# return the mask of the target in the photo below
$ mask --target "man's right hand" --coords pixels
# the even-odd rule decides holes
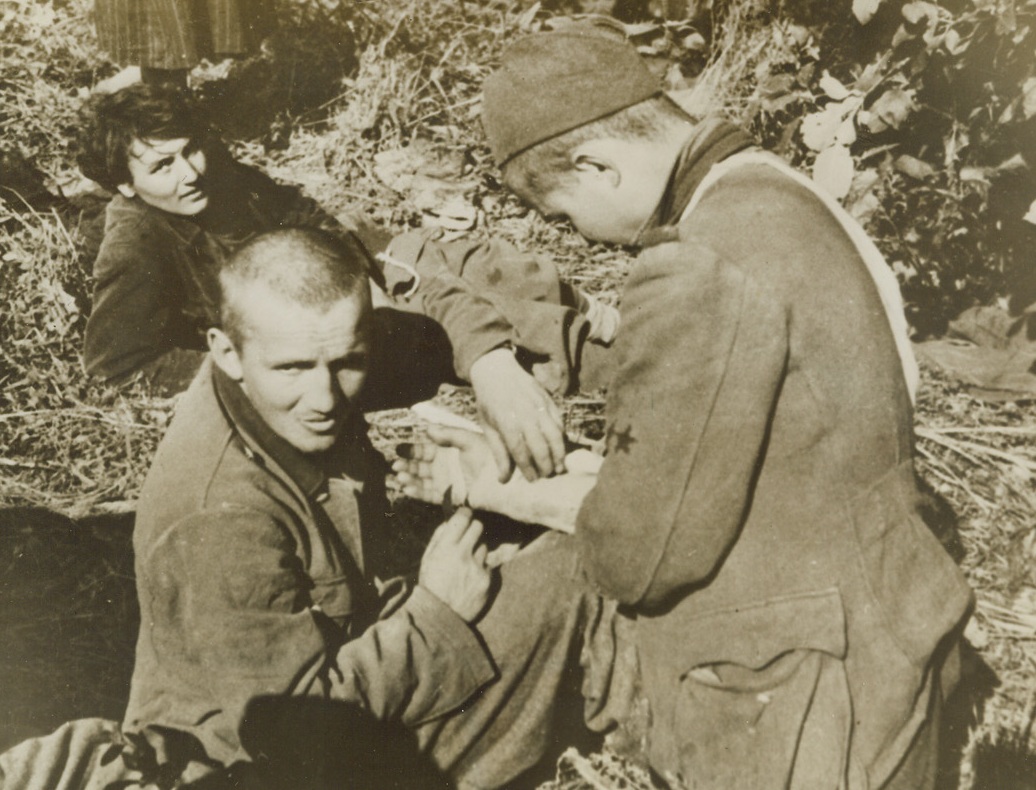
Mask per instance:
[[[500,483],[507,482],[516,464],[526,479],[531,481],[564,471],[565,439],[561,412],[540,383],[519,365],[512,350],[500,348],[484,354],[471,367],[470,378],[476,397],[481,423],[498,469]]]
[[[404,494],[434,504],[443,501],[448,490],[453,501],[464,501],[473,508],[497,513],[518,521],[545,526],[562,532],[573,533],[578,512],[586,495],[596,483],[602,459],[585,449],[574,452],[569,456],[573,468],[564,474],[531,482],[517,475],[504,485],[497,479],[491,451],[483,435],[462,429],[430,424],[427,429],[428,441],[398,447],[399,458],[391,465]]]
[[[468,623],[475,621],[483,611],[488,601],[492,571],[487,565],[487,547],[479,542],[482,532],[482,523],[472,519],[472,510],[462,507],[435,531],[423,556],[419,573],[419,583],[443,602]]]

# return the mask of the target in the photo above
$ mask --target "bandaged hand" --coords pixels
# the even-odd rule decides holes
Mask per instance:
[[[448,490],[450,502],[454,504],[466,504],[483,509],[490,509],[486,504],[494,499],[494,490],[502,488],[496,463],[485,436],[468,430],[431,424],[427,428],[428,441],[404,444],[397,446],[398,459],[391,465],[404,494],[412,498],[435,504],[443,504]]]
[[[393,463],[393,469],[405,495],[436,504],[443,502],[448,488],[452,503],[465,503],[474,508],[498,513],[518,521],[535,524],[570,533],[574,531],[576,516],[586,494],[596,481],[601,458],[585,450],[579,450],[568,456],[569,473],[532,482],[516,476],[505,483],[500,483],[491,451],[483,435],[460,429],[431,425],[427,431],[429,441],[397,448],[400,458]]]
[[[488,445],[499,471],[499,482],[505,482],[511,477],[515,464],[528,481],[564,471],[565,445],[561,412],[543,386],[520,366],[511,350],[500,347],[483,355],[471,366],[470,377],[477,400],[480,418]]]

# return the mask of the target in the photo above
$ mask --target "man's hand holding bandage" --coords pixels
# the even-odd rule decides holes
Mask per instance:
[[[441,503],[448,487],[455,503],[465,502],[472,508],[498,513],[518,521],[540,525],[568,533],[574,532],[576,516],[583,499],[595,483],[601,459],[588,451],[579,449],[566,457],[567,473],[531,482],[515,475],[506,483],[501,483],[491,449],[483,435],[457,428],[431,425],[426,429],[429,441],[399,446],[399,458],[392,466],[404,493],[416,499],[437,504]]]
[[[478,405],[479,415],[489,447],[495,460],[500,482],[507,482],[516,466],[528,481],[564,471],[565,455],[563,420],[559,409],[541,384],[518,364],[513,350],[499,347],[480,357],[471,367],[470,377]]]

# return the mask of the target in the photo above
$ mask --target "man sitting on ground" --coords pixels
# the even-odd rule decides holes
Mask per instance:
[[[211,356],[182,398],[143,487],[133,536],[141,623],[124,731],[139,752],[136,760],[92,762],[98,779],[132,778],[142,742],[184,783],[233,767],[234,777],[265,777],[275,787],[309,787],[315,775],[328,787],[416,786],[414,776],[374,777],[359,763],[337,778],[297,756],[271,763],[268,748],[249,750],[247,732],[261,739],[312,721],[319,704],[404,726],[433,763],[464,788],[499,788],[533,766],[553,743],[552,734],[584,630],[600,620],[601,599],[585,591],[571,543],[561,535],[545,534],[496,570],[468,509],[458,511],[432,535],[415,588],[384,576],[384,461],[371,445],[358,404],[361,391],[379,372],[369,369],[372,313],[364,252],[357,244],[312,229],[293,229],[261,235],[237,250],[220,271],[222,328],[208,331]],[[364,738],[362,730],[327,733],[329,745]],[[340,766],[340,756],[315,746],[307,757]],[[53,766],[35,766],[43,777]],[[491,575],[501,576],[491,592]]]
[[[83,173],[116,194],[107,210],[104,238],[94,265],[95,293],[85,335],[84,356],[88,373],[116,383],[144,374],[160,392],[182,391],[199,367],[205,351],[205,332],[217,321],[218,273],[229,253],[260,232],[285,227],[320,227],[343,236],[349,232],[298,189],[277,184],[263,174],[233,160],[187,97],[171,87],[135,85],[112,94],[93,97],[84,110],[79,159]],[[413,232],[394,239],[383,257],[387,236],[369,227],[354,229],[382,265],[369,258],[370,274],[391,293],[408,290],[394,305],[424,313],[440,325],[378,310],[376,354],[391,354],[392,359],[377,359],[378,368],[399,372],[379,398],[383,405],[403,405],[434,393],[436,386],[453,372],[473,385],[491,437],[498,437],[498,459],[508,459],[504,444],[527,475],[550,474],[564,455],[560,415],[541,385],[520,367],[511,348],[522,348],[553,362],[536,370],[550,370],[556,388],[565,389],[586,338],[608,341],[613,331],[614,310],[594,302],[560,281],[554,266],[499,243],[444,245]]]
[[[668,99],[630,45],[603,30],[575,27],[525,38],[509,49],[484,88],[484,128],[506,184],[546,217],[565,217],[587,238],[643,247],[621,297],[622,324],[611,352],[618,357],[606,404],[608,450],[598,473],[502,485],[483,471],[488,458],[478,435],[437,429],[432,438],[461,447],[467,479],[453,480],[455,496],[467,485],[471,505],[573,529],[590,581],[637,613],[634,638],[650,714],[648,757],[654,769],[675,786],[700,788],[927,789],[935,783],[940,705],[955,683],[955,657],[971,597],[962,575],[921,520],[913,460],[911,399],[917,381],[896,282],[872,242],[832,199],[728,124],[693,120]],[[429,446],[398,468],[410,494],[438,497],[441,489],[427,465],[441,455]]]

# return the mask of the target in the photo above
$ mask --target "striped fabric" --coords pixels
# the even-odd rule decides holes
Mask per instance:
[[[274,0],[95,0],[95,19],[100,46],[110,54],[112,60],[119,65],[138,65],[146,68],[167,69],[192,68],[202,57],[242,54],[255,51],[264,37],[272,30],[274,21]]]

